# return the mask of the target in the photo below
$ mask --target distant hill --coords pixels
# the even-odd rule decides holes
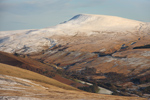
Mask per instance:
[[[14,53],[14,52],[26,54],[38,52],[41,52],[42,50],[54,47],[56,45],[63,45],[70,44],[71,48],[70,49],[80,50],[82,46],[85,51],[90,51],[95,52],[105,48],[106,50],[111,48],[107,47],[108,46],[115,46],[111,44],[113,43],[117,45],[119,44],[118,42],[132,41],[132,39],[136,39],[143,36],[148,35],[150,35],[149,33],[150,29],[150,24],[148,23],[128,19],[114,16],[98,15],[84,14],[80,14],[75,16],[69,20],[63,23],[57,25],[53,27],[41,29],[22,30],[12,31],[4,31],[0,32],[0,51],[6,51],[4,52]],[[77,43],[79,47],[75,47]],[[89,47],[91,47],[96,50],[93,50]],[[105,42],[109,42],[106,45]],[[99,43],[99,45],[96,44]]]

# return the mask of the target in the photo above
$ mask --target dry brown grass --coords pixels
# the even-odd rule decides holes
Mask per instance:
[[[31,71],[27,70],[12,66],[0,63],[0,74],[13,76],[26,79],[32,80],[45,83],[48,84],[58,87],[71,90],[79,90],[77,89],[62,83],[58,81],[47,77]]]
[[[81,91],[78,90],[72,87],[66,85],[55,80],[44,76],[30,71],[19,68],[12,66],[0,63],[0,74],[12,76],[21,78],[26,79],[32,80],[32,82],[38,84],[42,85],[43,86],[47,88],[43,88],[41,87],[36,85],[32,87],[25,87],[27,88],[23,90],[25,91],[16,91],[14,92],[6,90],[0,90],[1,97],[2,96],[6,96],[6,94],[9,94],[11,96],[16,96],[30,98],[28,97],[37,98],[41,100],[76,100],[147,100],[144,98],[134,97],[116,96],[100,94],[89,93]],[[32,94],[27,94],[30,92]],[[8,86],[10,85],[8,84],[7,84]],[[27,95],[29,96],[24,96]],[[31,84],[33,85],[35,84]],[[67,89],[69,90],[66,90]]]
[[[30,66],[34,68],[41,68],[49,70],[53,70],[54,69],[50,66],[44,64],[35,60],[31,59],[27,57],[23,58],[18,56],[15,56],[12,54],[0,51],[0,63],[8,64],[9,65],[21,67],[23,65]]]

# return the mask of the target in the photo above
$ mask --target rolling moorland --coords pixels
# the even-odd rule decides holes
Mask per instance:
[[[36,29],[31,30],[27,30],[11,31],[0,32],[0,52],[0,59],[0,63],[8,64],[30,70],[54,79],[77,88],[91,92],[97,92],[88,88],[92,88],[86,84],[82,84],[78,81],[83,81],[94,84],[97,86],[100,86],[109,90],[113,92],[113,95],[125,96],[129,96],[149,98],[150,96],[150,37],[150,24],[148,23],[132,20],[127,19],[113,16],[97,15],[84,14],[80,14],[75,16],[68,21],[66,21],[58,25],[53,27],[36,30]]]

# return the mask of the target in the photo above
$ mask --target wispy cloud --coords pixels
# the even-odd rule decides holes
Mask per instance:
[[[53,11],[56,10],[56,11],[59,10],[64,10],[73,9],[80,7],[86,7],[93,6],[97,5],[102,2],[106,0],[79,0],[74,1],[76,0],[31,0],[33,1],[29,0],[22,0],[22,2],[17,2],[17,1],[13,3],[14,2],[5,2],[3,1],[0,5],[0,11],[3,12],[8,12],[18,14],[29,14],[34,12],[35,13],[40,13],[53,10]],[[12,1],[10,0],[5,0],[8,1]]]
[[[27,14],[39,12],[41,11],[41,12],[43,11],[54,10],[58,8],[58,9],[62,6],[64,7],[65,2],[69,1],[67,0],[61,0],[63,1],[59,0],[15,0],[13,1],[15,2],[11,2],[14,0],[6,0],[4,2],[4,0],[0,2],[0,11],[3,12],[7,12],[19,14],[23,14],[23,13]],[[21,1],[23,2],[20,2]]]

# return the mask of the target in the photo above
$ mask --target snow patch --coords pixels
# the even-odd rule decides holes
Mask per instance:
[[[148,59],[140,58],[123,58],[121,59],[123,62],[127,62],[128,65],[141,66],[145,66],[146,63],[150,61]]]
[[[41,100],[41,99],[30,97],[26,97],[14,96],[0,96],[0,100]]]
[[[146,57],[150,56],[150,51],[144,51],[141,55]]]

